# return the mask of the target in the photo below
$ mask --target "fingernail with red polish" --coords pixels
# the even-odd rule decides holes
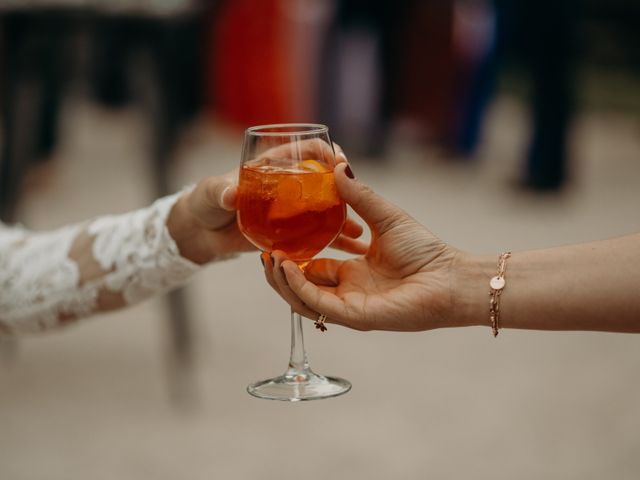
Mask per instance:
[[[352,171],[350,166],[348,165],[347,165],[344,171],[348,178],[353,179],[355,179],[355,176]]]

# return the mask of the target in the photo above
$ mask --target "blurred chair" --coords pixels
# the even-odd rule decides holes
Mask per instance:
[[[35,162],[43,161],[56,145],[57,115],[63,82],[64,56],[56,57],[56,53],[65,52],[68,39],[68,17],[54,12],[9,11],[0,11],[0,112],[2,124],[0,159],[0,219],[6,222],[16,221],[16,209],[24,178],[28,170]],[[19,342],[13,339],[4,339],[0,344],[0,358],[5,364],[16,360]]]
[[[105,104],[116,106],[132,100],[135,95],[149,118],[153,136],[149,164],[157,197],[172,192],[167,168],[181,127],[200,107],[202,32],[207,16],[187,0],[161,3],[132,1],[116,3],[118,10],[102,10],[90,7],[109,5],[102,2],[85,1],[82,8],[73,8],[60,1],[58,8],[20,8],[16,10],[0,10],[0,55],[2,119],[2,152],[0,158],[0,218],[5,221],[15,221],[16,208],[25,174],[33,163],[46,157],[55,146],[58,112],[69,69],[67,53],[71,50],[69,39],[77,29],[89,28],[93,42],[91,77],[96,97]],[[193,361],[193,326],[188,315],[183,290],[169,294],[170,366],[172,394],[176,400],[189,400],[193,393],[194,385],[190,383]],[[134,51],[142,65],[135,65],[144,87],[136,89],[131,87],[131,70]]]
[[[0,70],[2,74],[0,96],[2,119],[2,150],[0,156],[0,218],[6,221],[15,221],[16,206],[25,174],[33,162],[44,161],[56,145],[57,115],[63,88],[69,40],[73,22],[73,15],[56,11],[9,11],[0,15]]]

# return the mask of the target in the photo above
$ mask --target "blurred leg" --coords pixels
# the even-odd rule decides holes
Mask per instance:
[[[41,89],[38,79],[31,70],[32,65],[26,63],[29,54],[30,41],[29,37],[31,21],[27,16],[8,14],[2,17],[0,47],[3,51],[0,55],[0,70],[3,74],[0,96],[2,120],[2,150],[0,154],[0,220],[7,222],[15,222],[16,208],[24,176],[35,155],[33,132],[37,123],[38,111],[38,99]],[[0,342],[0,363],[7,365],[14,361],[18,351],[18,341],[14,339],[5,339]]]
[[[531,27],[528,45],[533,89],[532,107],[533,117],[533,135],[529,154],[525,181],[530,186],[537,189],[558,189],[564,184],[567,176],[567,153],[568,134],[573,98],[572,55],[573,22],[572,17],[576,14],[569,9],[570,2],[566,0],[550,4],[546,2],[531,2],[528,23]]]
[[[155,183],[156,195],[161,196],[169,193],[176,187],[170,184],[169,173],[170,165],[180,130],[185,120],[194,113],[199,103],[198,92],[200,91],[199,78],[195,78],[196,63],[199,59],[196,53],[200,45],[189,43],[198,38],[196,30],[200,25],[194,21],[182,20],[144,20],[145,37],[143,53],[149,70],[145,107],[151,120],[152,136],[151,166]],[[184,288],[170,293],[167,298],[170,312],[168,328],[170,333],[169,367],[173,399],[182,404],[188,404],[195,400],[196,390],[193,375],[196,360],[194,348],[194,324],[189,314]]]
[[[29,42],[30,20],[26,15],[8,14],[2,17],[2,38],[0,45],[3,49],[1,57],[3,76],[1,97],[2,107],[3,142],[0,160],[0,218],[5,221],[14,221],[15,211],[23,178],[29,164],[34,157],[32,133],[35,129],[37,110],[36,98],[40,92],[38,78],[30,71],[31,67],[26,60],[29,54]]]

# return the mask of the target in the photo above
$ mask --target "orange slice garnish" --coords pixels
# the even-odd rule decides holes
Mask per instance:
[[[316,160],[311,159],[307,159],[300,162],[299,166],[303,169],[309,171],[321,173],[325,173],[331,170],[325,165]]]

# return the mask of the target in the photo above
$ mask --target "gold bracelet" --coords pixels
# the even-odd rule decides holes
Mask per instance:
[[[490,318],[493,336],[497,337],[499,330],[499,323],[500,303],[499,305],[500,296],[506,284],[505,278],[506,264],[506,260],[511,256],[511,252],[505,252],[499,255],[498,272],[490,281],[490,290],[489,294],[490,298],[489,307]]]

